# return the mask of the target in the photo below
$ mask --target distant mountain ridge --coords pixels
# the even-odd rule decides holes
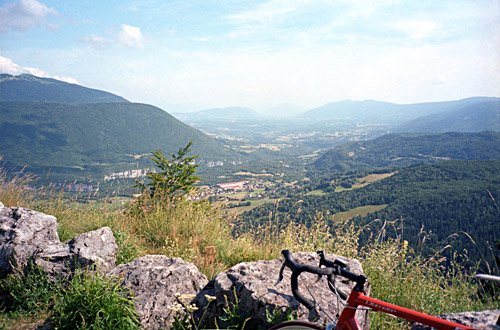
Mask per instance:
[[[373,140],[347,143],[329,150],[312,164],[313,168],[320,171],[372,170],[379,168],[396,168],[405,167],[417,164],[423,164],[439,162],[445,160],[469,160],[500,159],[500,132],[460,133],[450,133],[421,135],[391,134],[382,136]]]
[[[183,120],[189,121],[212,120],[255,120],[263,118],[265,116],[249,108],[241,107],[227,107],[223,108],[213,108],[199,111],[195,112],[185,113],[178,113],[174,114],[178,119]]]
[[[14,76],[4,74],[0,76],[0,155],[5,166],[19,169],[26,166],[28,171],[40,175],[49,171],[55,180],[83,180],[87,178],[99,179],[113,172],[153,166],[148,158],[155,149],[162,149],[166,154],[175,153],[192,141],[192,155],[199,155],[198,163],[219,163],[232,162],[241,159],[241,155],[225,149],[223,145],[200,131],[183,123],[161,109],[150,105],[129,102],[125,99],[110,93],[52,79],[35,77],[31,75]]]
[[[371,100],[361,101],[348,101],[350,100],[329,103],[317,108],[306,111],[296,116],[299,119],[313,121],[323,121],[327,120],[334,121],[349,121],[363,123],[376,123],[399,124],[425,116],[452,111],[458,110],[465,107],[470,107],[487,102],[499,102],[500,98],[484,97],[474,97],[454,101],[434,102],[407,104],[398,104]]]
[[[174,153],[192,141],[192,155],[200,155],[199,161],[215,161],[234,160],[239,156],[225,149],[218,143],[201,132],[177,120],[163,110],[150,105],[125,102],[117,103],[96,103],[71,105],[56,103],[24,102],[0,102],[0,153],[9,166],[22,167],[27,165],[28,170],[38,174],[45,169],[51,168],[53,174],[62,173],[71,173],[77,175],[89,175],[94,172],[102,175],[111,169],[133,169],[139,164],[150,164],[148,158],[154,150],[161,149],[166,153]]]
[[[477,132],[487,130],[496,131],[500,131],[500,99],[493,98],[478,103],[464,106],[456,110],[450,111],[424,116],[407,122],[397,127],[393,132],[422,132],[437,133],[454,131],[457,132]]]
[[[61,81],[49,78],[42,78],[28,74],[22,74],[17,76],[13,76],[8,74],[0,74],[0,101],[16,101],[49,102],[71,104],[104,103],[129,102],[125,99],[112,93],[107,92]]]

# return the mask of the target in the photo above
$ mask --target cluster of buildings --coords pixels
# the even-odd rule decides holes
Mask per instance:
[[[194,200],[198,200],[205,199],[212,197],[218,198],[221,196],[226,196],[221,198],[227,199],[228,194],[243,192],[248,192],[250,193],[248,197],[256,190],[260,189],[261,190],[272,185],[272,183],[261,180],[253,180],[252,182],[248,181],[229,182],[225,183],[220,183],[214,186],[203,189],[198,192],[190,197]],[[259,195],[254,195],[255,199],[259,197],[264,198],[262,195],[258,194]]]

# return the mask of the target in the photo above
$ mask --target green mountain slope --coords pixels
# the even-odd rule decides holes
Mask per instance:
[[[0,154],[8,165],[17,167],[28,166],[28,170],[38,173],[51,169],[53,175],[73,175],[77,177],[92,175],[98,177],[117,169],[134,169],[138,162],[148,164],[150,152],[159,148],[166,153],[177,152],[180,147],[184,147],[189,141],[193,141],[192,154],[199,154],[202,161],[233,160],[239,155],[227,151],[218,143],[199,131],[184,124],[162,110],[150,105],[131,103],[103,103],[76,105],[53,103],[23,102],[0,102]]]
[[[500,131],[500,99],[493,99],[483,102],[466,106],[457,110],[421,117],[410,121],[399,126],[393,132],[433,132],[437,133],[446,132],[476,132],[488,130],[493,131]]]
[[[300,195],[281,200],[279,204],[262,206],[247,212],[242,216],[244,223],[267,223],[270,214],[279,214],[294,221],[311,225],[317,211],[328,213],[330,223],[337,220],[333,214],[364,206],[382,206],[381,210],[352,220],[362,227],[370,223],[371,230],[363,231],[367,236],[379,234],[384,221],[402,220],[403,229],[397,232],[418,252],[430,254],[450,243],[453,248],[449,250],[448,257],[455,251],[468,250],[472,263],[483,259],[493,263],[493,258],[488,246],[493,246],[495,239],[500,239],[500,212],[498,202],[500,198],[500,160],[453,160],[435,164],[419,165],[401,169],[392,176],[357,189],[322,195]],[[386,226],[387,235],[394,237],[395,233],[390,226]],[[296,212],[296,203],[300,203],[300,212]],[[422,240],[425,234],[426,238],[422,247]],[[469,234],[473,241],[463,233]]]
[[[60,81],[54,79],[42,78],[27,74],[23,74],[16,76],[5,74],[0,74],[0,101],[22,101],[49,102],[73,104],[99,103],[128,102],[126,99],[110,93]]]
[[[434,114],[457,110],[469,106],[493,100],[498,102],[499,98],[479,97],[474,97],[465,99],[453,101],[409,104],[397,104],[372,100],[360,101],[344,101],[329,103],[317,108],[306,111],[296,116],[297,119],[316,122],[327,121],[346,121],[360,123],[369,123],[400,124],[421,117]]]
[[[369,170],[379,168],[405,167],[416,164],[433,163],[449,159],[461,159],[465,160],[484,159],[500,159],[500,133],[492,132],[481,132],[477,133],[448,133],[425,135],[415,135],[389,134],[370,141],[351,142],[334,148],[328,151],[312,164],[311,168],[320,171]]]

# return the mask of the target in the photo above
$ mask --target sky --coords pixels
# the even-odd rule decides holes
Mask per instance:
[[[224,0],[145,0],[141,1],[83,0],[0,0],[0,72],[15,75],[26,73],[53,78],[115,93],[133,102],[148,103],[173,113],[220,107],[241,106],[264,112],[277,107],[283,111],[300,108],[306,110],[334,101],[371,99],[397,103],[411,103],[453,100],[475,96],[500,96],[500,0],[263,0],[234,1]]]

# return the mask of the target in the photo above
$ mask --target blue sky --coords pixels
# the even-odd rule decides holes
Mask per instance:
[[[348,0],[188,1],[154,0],[136,1],[0,0],[0,72],[14,74],[27,73],[56,78],[115,93],[132,101],[152,104],[172,112],[231,106],[245,106],[260,111],[283,105],[308,109],[330,102],[348,99],[357,100],[371,99],[399,103],[410,103],[458,99],[473,96],[500,96],[500,0],[422,0],[418,1],[390,0]]]

